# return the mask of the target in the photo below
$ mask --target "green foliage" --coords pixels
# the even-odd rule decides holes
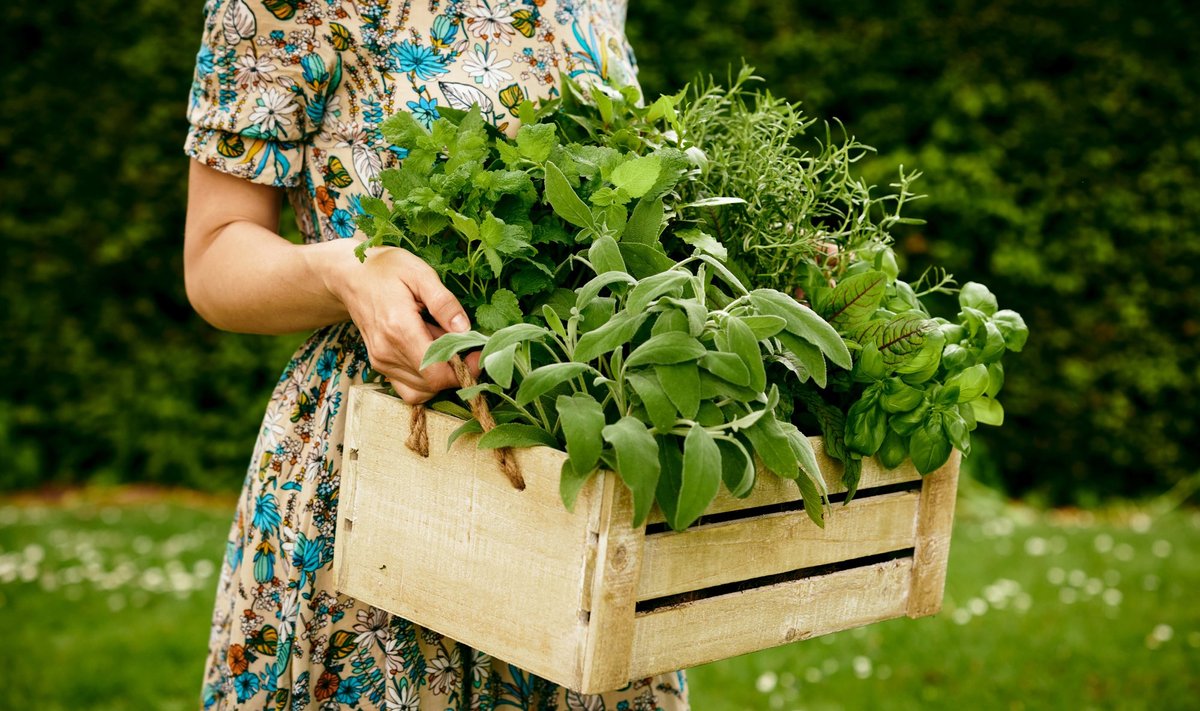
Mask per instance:
[[[1187,3],[1055,3],[997,0],[980,3],[830,3],[742,0],[680,4],[663,0],[630,4],[629,28],[646,94],[674,90],[700,72],[724,77],[727,66],[746,59],[780,96],[803,102],[809,114],[842,118],[849,132],[879,149],[856,165],[866,182],[889,182],[899,165],[923,171],[919,191],[931,196],[904,211],[927,225],[895,232],[897,259],[914,273],[933,261],[961,278],[987,283],[1004,305],[1021,312],[1034,333],[1005,384],[1005,427],[977,433],[995,462],[995,476],[1013,493],[1034,492],[1056,502],[1092,503],[1099,497],[1158,491],[1200,470],[1200,337],[1200,239],[1200,144],[1195,127],[1200,120],[1200,54],[1190,38],[1200,33],[1200,18]],[[958,308],[947,299],[930,304],[935,314],[950,318]],[[687,42],[660,40],[666,28]]]

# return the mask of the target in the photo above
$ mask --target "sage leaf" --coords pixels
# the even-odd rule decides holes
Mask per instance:
[[[608,272],[625,272],[626,267],[617,243],[611,236],[602,235],[593,242],[588,251],[588,258],[597,274],[602,274]]]
[[[477,443],[477,447],[481,449],[493,449],[505,447],[528,447],[542,445],[553,448],[558,448],[558,441],[548,432],[539,427],[531,425],[516,423],[506,423],[498,425],[491,430],[482,434]]]
[[[454,355],[460,352],[485,345],[489,337],[475,331],[468,331],[461,333],[447,333],[434,340],[427,349],[423,357],[420,368],[422,370],[434,364],[447,361]]]
[[[651,301],[665,294],[678,295],[682,290],[683,285],[690,279],[690,274],[684,270],[673,269],[641,279],[629,292],[626,303],[626,309],[636,312],[644,311],[649,306]]]
[[[676,266],[676,262],[665,254],[657,243],[653,245],[622,240],[619,244],[621,253],[630,274],[639,279],[671,269]]]
[[[666,521],[670,526],[676,517],[679,495],[682,485],[683,456],[679,437],[667,435],[659,435],[655,437],[657,443],[660,469],[655,495],[656,501]]]
[[[531,324],[519,323],[498,330],[489,337],[480,355],[481,359],[485,359],[497,351],[518,343],[534,340],[541,340],[548,334],[545,328]]]
[[[559,486],[561,499],[565,507],[569,512],[573,512],[575,503],[581,490],[598,468],[594,467],[580,474],[573,464],[571,458],[563,459],[560,471],[560,479]]]
[[[684,418],[694,419],[698,412],[701,400],[700,391],[700,375],[696,363],[686,362],[684,363],[659,365],[655,367],[654,371],[666,394]]]
[[[817,346],[831,362],[847,370],[851,369],[852,363],[849,351],[841,337],[833,327],[816,313],[790,296],[771,289],[756,289],[750,293],[751,301],[760,312],[782,317],[787,321],[786,330],[791,333]]]
[[[593,368],[585,363],[573,362],[562,362],[542,366],[530,372],[524,379],[518,389],[515,401],[520,405],[526,405],[552,389],[585,372],[596,372]]]
[[[632,351],[625,364],[627,368],[642,365],[658,365],[679,363],[694,360],[703,355],[707,350],[700,342],[688,335],[676,332],[668,332],[651,337]]]
[[[799,474],[796,453],[783,430],[773,414],[767,414],[752,425],[742,431],[750,442],[768,470],[785,479],[796,479]]]
[[[557,215],[569,223],[578,227],[595,229],[596,225],[590,209],[579,197],[565,177],[559,167],[552,162],[546,162],[545,167],[545,195]]]
[[[745,498],[752,490],[755,480],[755,470],[752,459],[741,443],[737,440],[721,439],[715,441],[721,453],[722,481],[731,495],[737,498]]]
[[[748,379],[746,386],[759,393],[766,388],[765,365],[762,358],[760,345],[751,325],[744,319],[736,316],[725,319],[722,330],[717,333],[717,344],[721,350],[732,353],[742,360],[747,369]]]
[[[474,434],[482,432],[482,427],[478,421],[473,419],[468,419],[448,436],[446,447],[448,452],[457,439],[466,434]]]
[[[650,420],[655,429],[664,433],[668,431],[675,425],[677,412],[677,408],[670,398],[653,371],[644,371],[628,374],[627,379],[637,394],[641,399]]]
[[[745,315],[739,317],[751,330],[756,340],[762,340],[774,336],[784,329],[787,320],[777,316],[762,314],[755,315]]]
[[[750,374],[744,359],[737,355],[723,352],[709,351],[699,359],[699,365],[715,375],[736,385],[745,387],[750,385]]]
[[[673,530],[683,530],[696,520],[711,503],[718,493],[721,483],[721,453],[711,435],[702,427],[695,425],[690,428],[684,442],[682,480],[674,520],[670,522]]]
[[[621,311],[602,326],[581,336],[574,350],[574,360],[583,363],[592,361],[603,354],[613,351],[631,341],[640,326],[649,315],[645,313],[635,314],[628,311]]]
[[[658,244],[664,218],[664,207],[662,198],[649,199],[643,197],[636,205],[626,225],[622,238],[622,243],[636,243],[648,245],[654,245]]]
[[[555,404],[566,443],[567,454],[576,472],[589,472],[597,466],[603,446],[601,432],[605,424],[605,418],[603,408],[596,400],[586,393],[576,393],[572,395],[559,395]]]
[[[818,386],[824,388],[827,382],[827,372],[825,359],[818,346],[800,338],[788,331],[783,331],[775,336],[785,348],[795,357],[797,361]]]
[[[600,273],[576,290],[575,307],[581,310],[594,300],[603,289],[617,283],[636,284],[637,280],[622,269]]]
[[[654,501],[660,470],[659,445],[642,422],[631,416],[624,416],[616,423],[605,426],[602,431],[603,439],[611,444],[615,452],[618,473],[632,493],[634,509],[633,526],[637,528],[643,525]]]
[[[493,352],[486,357],[481,357],[481,365],[490,378],[500,387],[506,389],[511,386],[514,367],[514,358],[518,344],[514,343],[506,347]]]

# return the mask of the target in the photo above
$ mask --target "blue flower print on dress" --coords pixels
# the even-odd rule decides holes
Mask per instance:
[[[415,101],[408,101],[406,105],[412,114],[425,128],[430,129],[434,121],[440,117],[437,107],[437,99],[428,99],[422,97]]]
[[[353,236],[355,229],[354,221],[350,213],[343,209],[339,208],[334,210],[330,218],[330,222],[337,235],[342,238]]]
[[[390,52],[394,61],[394,65],[397,70],[404,73],[412,73],[421,80],[429,80],[448,71],[445,59],[439,55],[430,47],[423,46],[412,42],[405,42],[391,47]]]

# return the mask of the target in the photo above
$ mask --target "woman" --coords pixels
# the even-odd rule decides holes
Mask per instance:
[[[582,697],[402,619],[338,594],[332,587],[332,561],[347,389],[371,366],[388,377],[401,397],[415,404],[456,383],[447,365],[418,369],[425,348],[442,332],[468,330],[467,314],[427,264],[400,248],[375,248],[361,264],[351,253],[363,236],[354,227],[362,196],[381,196],[380,171],[404,158],[404,150],[386,145],[379,128],[385,117],[407,109],[428,126],[441,108],[479,105],[487,119],[510,134],[516,131],[515,109],[523,99],[553,96],[559,71],[586,83],[634,81],[633,59],[623,36],[624,0],[472,0],[390,4],[331,0],[209,0],[188,115],[191,126],[184,149],[192,157],[184,256],[188,296],[197,311],[217,328],[274,335],[317,328],[289,362],[269,403],[231,530],[217,592],[203,691],[204,708],[571,709],[688,709],[683,673],[638,681],[614,693]],[[294,245],[278,235],[281,197],[286,191],[306,243]]]

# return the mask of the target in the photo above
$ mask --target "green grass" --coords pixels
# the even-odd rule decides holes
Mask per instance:
[[[698,711],[778,709],[978,709],[1197,708],[1200,691],[1200,511],[1189,510],[1153,514],[1135,507],[1101,512],[1041,512],[985,500],[962,504],[953,542],[945,609],[933,618],[887,622],[708,665],[691,671],[693,706]],[[216,576],[233,501],[119,490],[115,492],[84,491],[54,505],[27,499],[0,499],[0,669],[0,709],[188,709],[196,707]]]

